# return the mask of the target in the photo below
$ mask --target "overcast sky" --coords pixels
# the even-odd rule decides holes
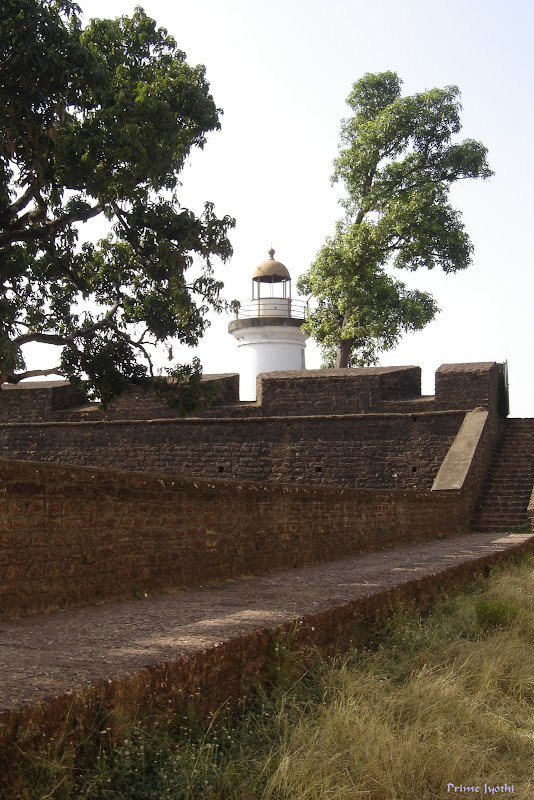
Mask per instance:
[[[422,271],[401,276],[410,286],[432,291],[442,312],[424,331],[405,336],[398,348],[383,355],[381,365],[420,365],[423,370],[423,393],[434,393],[434,372],[441,363],[508,360],[512,416],[534,416],[534,284],[531,240],[534,174],[532,159],[534,51],[534,4],[529,0],[441,0],[375,0],[371,3],[360,0],[187,0],[152,0],[144,9],[174,36],[190,64],[204,63],[216,104],[224,110],[221,132],[211,134],[204,150],[194,154],[183,172],[182,204],[200,213],[205,200],[213,201],[218,215],[231,214],[238,222],[231,236],[234,249],[232,261],[218,270],[227,298],[249,299],[251,271],[266,258],[271,243],[294,279],[307,268],[343,213],[338,203],[341,189],[330,185],[332,162],[338,150],[340,120],[349,113],[345,101],[353,83],[366,72],[397,71],[406,94],[456,83],[462,93],[462,138],[478,138],[488,147],[490,164],[496,175],[489,181],[467,181],[453,189],[452,202],[460,209],[475,249],[473,266],[454,276]],[[227,332],[228,318],[216,317],[197,352],[207,373],[237,371],[237,347]],[[136,4],[129,0],[79,0],[85,18],[131,14]],[[308,342],[307,367],[320,366],[319,349]],[[195,353],[184,349],[182,361]]]

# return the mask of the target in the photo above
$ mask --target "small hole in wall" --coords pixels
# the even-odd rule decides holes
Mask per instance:
[[[412,416],[412,420],[415,424],[418,420],[417,416]]]
[[[412,470],[411,468],[412,473],[418,472],[417,471],[417,466],[412,466]]]
[[[218,472],[221,473],[225,472],[224,471],[224,466],[219,466],[218,468]]]
[[[322,467],[320,466],[316,466],[315,468],[315,472],[317,473],[321,473],[322,471]]]

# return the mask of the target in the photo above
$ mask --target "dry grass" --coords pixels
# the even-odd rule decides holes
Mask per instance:
[[[496,785],[514,784],[514,793],[507,796],[524,800],[534,796],[534,562],[532,558],[498,571],[482,584],[469,587],[454,597],[441,599],[425,617],[400,606],[371,649],[353,653],[335,663],[316,657],[313,668],[305,672],[297,657],[289,653],[278,671],[279,683],[243,710],[239,719],[219,718],[207,729],[182,722],[167,734],[137,730],[121,748],[112,750],[103,743],[97,764],[64,781],[48,797],[82,800],[368,800],[427,800],[464,795],[447,791],[447,784],[470,786]],[[41,800],[50,790],[39,789],[24,796]]]
[[[467,593],[441,605],[426,621],[398,612],[379,651],[328,673],[325,701],[284,737],[262,798],[312,800],[353,800],[363,797],[375,800],[408,800],[454,796],[454,791],[447,792],[447,784],[476,786],[514,784],[514,797],[531,798],[534,794],[534,600],[534,563],[528,560],[520,570],[508,570],[489,582],[482,597]]]

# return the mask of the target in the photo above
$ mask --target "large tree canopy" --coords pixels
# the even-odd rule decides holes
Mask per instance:
[[[195,346],[206,327],[206,311],[223,308],[220,282],[213,277],[212,256],[226,260],[232,252],[227,233],[234,220],[217,218],[209,202],[200,217],[180,206],[176,195],[179,174],[193,146],[203,147],[207,132],[219,129],[219,117],[202,66],[190,67],[173,39],[138,7],[131,18],[92,21],[82,30],[78,7],[69,0],[3,0],[0,18],[0,382],[17,382],[28,375],[47,374],[50,370],[27,371],[21,348],[31,341],[63,346],[58,372],[74,380],[84,379],[91,393],[105,401],[134,382],[143,382],[153,371],[150,347],[165,343],[172,360],[172,339]],[[98,215],[108,221],[108,234],[96,244],[83,234],[84,223]],[[171,365],[169,373],[184,374],[184,370]]]
[[[401,82],[394,72],[366,75],[354,85],[347,101],[354,115],[342,123],[342,149],[335,163],[333,181],[344,184],[346,196],[342,202],[346,213],[333,238],[329,238],[309,270],[299,281],[299,291],[316,297],[317,307],[310,315],[305,328],[323,346],[324,364],[342,367],[376,363],[380,352],[395,345],[403,331],[420,329],[433,318],[438,309],[431,296],[424,292],[408,291],[403,283],[394,279],[385,271],[388,265],[412,270],[439,267],[448,273],[463,269],[471,262],[472,247],[459,213],[449,204],[449,188],[460,179],[489,177],[492,173],[487,164],[486,147],[472,139],[457,143],[452,139],[461,130],[459,94],[457,87],[438,89],[401,98]]]

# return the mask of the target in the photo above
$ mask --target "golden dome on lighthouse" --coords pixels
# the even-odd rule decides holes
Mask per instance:
[[[288,270],[284,264],[274,259],[275,250],[272,248],[268,251],[270,258],[258,265],[255,269],[252,277],[253,281],[273,283],[290,280],[290,275]]]

